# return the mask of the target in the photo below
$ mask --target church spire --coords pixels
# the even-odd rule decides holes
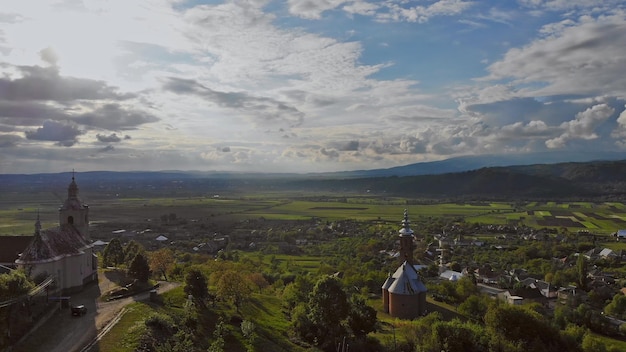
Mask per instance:
[[[404,211],[404,217],[402,223],[402,227],[399,232],[400,234],[400,256],[402,261],[406,261],[412,264],[413,260],[413,248],[414,232],[410,227],[410,223],[408,215],[408,211],[406,208]]]
[[[75,181],[75,172],[76,171],[72,170],[72,180],[69,186],[68,187],[68,199],[78,199],[78,192],[79,190],[77,185]]]
[[[35,235],[40,235],[41,230],[42,226],[41,225],[40,219],[39,208],[37,214],[37,219],[35,223]]]

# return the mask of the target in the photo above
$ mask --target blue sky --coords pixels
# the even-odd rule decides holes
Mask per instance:
[[[464,155],[601,150],[626,152],[626,5],[625,1],[549,0],[487,1],[438,0],[310,0],[186,1],[168,0],[122,1],[38,0],[35,7],[31,2],[11,1],[0,8],[0,173],[27,173],[100,170],[209,170],[277,172],[312,172],[383,168]]]

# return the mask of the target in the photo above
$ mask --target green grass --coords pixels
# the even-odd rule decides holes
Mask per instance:
[[[606,336],[591,332],[592,336],[597,339],[601,341],[609,348],[613,347],[620,351],[626,351],[626,341],[619,340]]]
[[[138,344],[140,336],[145,332],[146,328],[144,322],[147,317],[154,312],[154,308],[142,302],[136,302],[127,306],[125,311],[119,322],[98,342],[97,346],[100,351],[115,352],[126,352],[135,350]]]

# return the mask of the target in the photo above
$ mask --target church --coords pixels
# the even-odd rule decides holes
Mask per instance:
[[[56,284],[56,288],[65,293],[81,291],[86,284],[97,280],[97,267],[98,259],[93,249],[93,245],[89,233],[89,207],[78,198],[79,190],[73,174],[68,190],[67,198],[59,210],[59,227],[42,230],[39,215],[35,225],[35,231],[31,241],[15,262],[16,266],[23,269],[33,279],[52,276]]]
[[[401,228],[399,232],[400,242],[400,256],[403,262],[394,273],[389,275],[382,287],[383,307],[384,312],[389,314],[393,317],[405,319],[413,319],[423,315],[426,310],[426,295],[427,289],[422,281],[418,272],[419,266],[413,265],[413,244],[414,238],[413,231],[410,227],[410,223],[407,210],[405,210]]]

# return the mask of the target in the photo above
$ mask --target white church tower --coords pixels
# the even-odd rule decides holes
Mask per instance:
[[[75,227],[88,242],[90,241],[89,228],[89,209],[88,205],[82,203],[82,202],[78,197],[79,190],[75,180],[74,171],[72,175],[72,180],[68,188],[68,196],[61,208],[59,210],[59,223],[62,227],[67,224]]]

